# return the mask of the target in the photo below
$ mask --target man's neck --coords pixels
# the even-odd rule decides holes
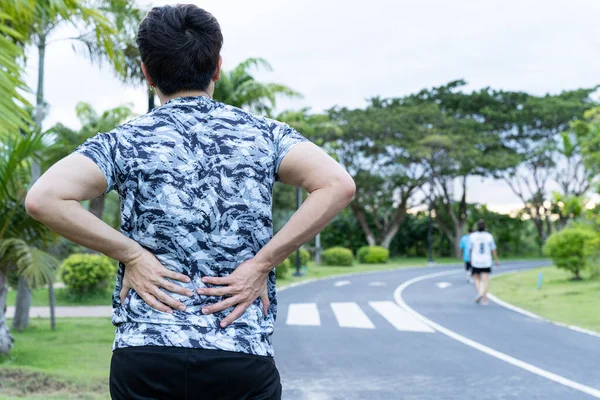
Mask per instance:
[[[205,97],[212,98],[211,94],[207,91],[182,91],[168,96],[164,95],[159,92],[157,92],[157,94],[160,100],[161,104],[162,105],[163,105],[170,100],[181,97],[194,97],[203,96]]]

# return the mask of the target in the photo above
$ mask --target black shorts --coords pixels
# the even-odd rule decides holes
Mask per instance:
[[[279,374],[273,358],[234,352],[189,348],[153,346],[120,348],[113,352],[110,371],[110,393],[113,400],[257,400],[280,400],[282,391]]]
[[[472,267],[470,262],[468,261],[465,262],[465,267],[466,271],[470,271]]]
[[[471,268],[472,274],[474,275],[478,275],[482,273],[491,273],[491,267],[484,268],[472,267]]]

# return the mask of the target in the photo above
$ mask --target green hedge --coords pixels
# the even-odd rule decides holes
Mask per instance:
[[[307,265],[311,258],[310,253],[308,250],[301,248],[300,251],[300,256],[301,266],[307,266]],[[291,263],[291,267],[295,269],[296,263],[296,252],[293,252],[288,258]]]
[[[334,247],[323,251],[321,256],[324,265],[335,266],[352,266],[354,261],[352,250],[346,248],[340,247]]]
[[[67,288],[74,293],[81,296],[89,293],[105,289],[110,281],[116,276],[116,264],[106,257],[102,255],[92,254],[73,254],[63,261],[60,269],[60,273],[63,281]]]
[[[357,252],[357,258],[360,263],[369,264],[377,264],[386,263],[389,259],[389,251],[383,247],[379,246],[362,246]]]
[[[597,233],[589,229],[579,228],[566,228],[561,231],[552,235],[548,238],[544,247],[544,252],[551,257],[554,264],[559,268],[567,270],[573,273],[577,279],[580,278],[580,272],[589,267],[593,260],[598,255],[598,248],[600,241]]]
[[[286,277],[289,272],[291,268],[291,263],[289,259],[285,259],[282,263],[275,268],[276,276],[278,278],[282,279]]]

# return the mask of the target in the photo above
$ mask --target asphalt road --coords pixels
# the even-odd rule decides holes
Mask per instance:
[[[486,308],[473,303],[476,289],[465,281],[462,269],[455,267],[434,267],[402,270],[327,279],[288,289],[279,294],[279,314],[274,338],[277,362],[284,387],[284,399],[296,400],[407,399],[532,399],[568,400],[600,398],[600,338],[526,316],[492,303]],[[531,261],[503,265],[497,272],[543,266],[546,262]]]

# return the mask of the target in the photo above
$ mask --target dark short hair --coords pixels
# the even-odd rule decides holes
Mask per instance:
[[[477,222],[477,230],[480,232],[482,232],[486,230],[486,224],[485,220],[481,219]]]
[[[140,24],[137,36],[137,44],[148,74],[163,94],[170,95],[181,91],[196,90],[205,90],[209,85],[217,67],[221,49],[223,42],[223,38],[218,21],[212,14],[192,4],[157,7],[152,8]]]

